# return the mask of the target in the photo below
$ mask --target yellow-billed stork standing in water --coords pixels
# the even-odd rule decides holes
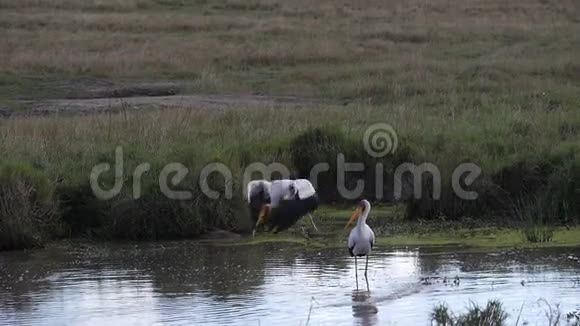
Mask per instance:
[[[248,200],[252,209],[253,215],[256,221],[254,232],[259,226],[263,225],[268,226],[270,230],[276,233],[287,229],[293,225],[302,217],[307,214],[309,215],[313,225],[317,229],[310,214],[313,211],[318,207],[318,198],[315,190],[311,183],[305,179],[290,180],[289,179],[271,181],[268,187],[261,186],[262,189],[269,189],[268,196],[261,195],[259,190],[260,186],[252,185],[254,192],[250,191],[250,185],[248,185]],[[260,207],[259,212],[256,219],[255,214],[256,207]]]
[[[375,236],[373,230],[365,223],[371,210],[371,206],[369,202],[363,199],[359,203],[355,211],[346,225],[345,229],[356,220],[356,225],[350,232],[348,239],[348,249],[351,256],[355,258],[355,268],[356,286],[358,291],[358,280],[357,261],[357,257],[366,256],[365,270],[364,275],[367,286],[367,290],[369,290],[368,277],[367,279],[368,261],[368,257],[371,252],[375,242]]]

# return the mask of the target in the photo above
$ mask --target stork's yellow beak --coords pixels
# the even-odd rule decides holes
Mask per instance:
[[[260,211],[257,222],[255,226],[256,229],[259,225],[260,225],[264,224],[268,218],[270,214],[270,206],[268,205],[263,205]]]
[[[345,228],[346,229],[360,217],[362,213],[362,208],[358,206],[352,215],[350,219],[346,225]]]

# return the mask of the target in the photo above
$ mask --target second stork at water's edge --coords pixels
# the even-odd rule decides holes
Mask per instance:
[[[258,218],[263,206],[271,202],[271,182],[264,180],[253,180],[248,183],[247,188],[247,199],[249,206],[252,219],[252,225],[257,225]],[[254,226],[253,232],[255,233],[256,230]]]
[[[355,221],[357,222],[356,226],[351,230],[348,239],[348,248],[350,255],[355,258],[355,269],[356,285],[358,290],[357,257],[366,256],[365,270],[364,275],[367,286],[367,290],[369,290],[368,277],[367,279],[368,261],[368,256],[371,252],[375,242],[375,236],[373,230],[365,223],[368,217],[371,209],[371,205],[368,201],[363,199],[359,203],[355,211],[345,227],[346,228]]]
[[[318,198],[315,190],[312,184],[306,179],[288,180],[273,180],[269,186],[268,200],[260,200],[258,195],[253,196],[254,200],[249,200],[253,212],[255,212],[255,207],[261,206],[256,222],[255,229],[262,225],[266,226],[275,233],[285,230],[291,227],[301,218],[317,209],[318,205]],[[315,228],[315,226],[310,215],[310,218]],[[254,192],[259,194],[259,191]]]
[[[266,180],[253,180],[248,183],[247,188],[248,201],[251,213],[252,221],[254,225],[253,234],[259,226],[263,224],[262,220],[264,215],[265,207],[272,208],[277,207],[282,200],[290,200],[296,197],[296,192],[294,186],[294,180],[276,180],[271,182]]]

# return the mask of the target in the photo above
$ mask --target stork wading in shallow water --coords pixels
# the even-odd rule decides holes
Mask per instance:
[[[308,214],[315,229],[317,229],[310,213],[314,211],[318,206],[318,198],[315,190],[311,183],[305,179],[289,180],[288,179],[271,181],[269,188],[269,202],[260,200],[258,195],[248,197],[254,215],[255,210],[254,207],[260,207],[259,213],[254,218],[256,222],[254,230],[263,225],[267,227],[275,233],[288,229],[296,223],[299,219]],[[259,191],[254,192],[259,194]]]
[[[349,227],[349,225],[356,221],[356,225],[350,232],[348,239],[348,249],[351,256],[355,258],[355,268],[356,286],[358,291],[358,280],[357,261],[357,257],[366,256],[365,270],[364,275],[367,286],[367,290],[369,290],[369,285],[367,276],[368,264],[368,257],[371,252],[375,242],[375,236],[373,230],[365,223],[371,210],[371,206],[369,202],[363,199],[359,202],[358,206],[348,222],[345,229]]]

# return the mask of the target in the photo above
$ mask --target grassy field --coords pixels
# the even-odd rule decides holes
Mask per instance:
[[[9,98],[65,95],[79,85],[77,77],[90,84],[88,77],[110,79],[182,80],[190,92],[246,92],[302,95],[346,101],[395,104],[422,110],[437,110],[439,114],[452,116],[463,109],[475,107],[491,109],[505,105],[521,108],[540,106],[554,108],[577,105],[580,65],[575,58],[580,49],[579,22],[580,5],[572,0],[523,0],[511,3],[497,0],[443,0],[335,1],[310,1],[249,0],[186,1],[174,0],[22,0],[0,0],[0,30],[3,36],[0,42],[0,93]]]
[[[252,94],[291,95],[322,100],[302,108],[237,106],[227,110],[208,111],[201,105],[159,111],[66,117],[51,115],[0,120],[0,201],[0,249],[42,244],[49,238],[81,235],[108,238],[152,239],[194,237],[214,226],[235,230],[248,229],[240,182],[244,167],[253,162],[282,162],[300,176],[309,165],[344,153],[349,160],[366,163],[365,180],[375,179],[368,169],[379,161],[385,164],[387,179],[401,162],[430,162],[437,165],[446,181],[460,162],[473,162],[482,168],[483,175],[474,186],[481,198],[468,204],[453,197],[449,180],[443,184],[443,200],[435,201],[428,197],[405,201],[407,218],[500,216],[530,227],[577,223],[580,213],[580,67],[576,58],[580,50],[580,4],[574,1],[528,0],[507,3],[495,0],[419,0],[284,2],[277,0],[225,1],[115,0],[86,1],[0,0],[0,111],[27,109],[21,99],[81,98],[104,85],[162,81],[179,84],[177,94]],[[108,202],[95,201],[88,186],[89,174],[95,164],[114,161],[115,146],[122,146],[125,154],[123,192]],[[209,162],[222,162],[232,170],[235,197],[231,200],[208,200],[202,196],[196,179],[202,168]],[[363,132],[375,122],[389,122],[397,132],[399,146],[395,154],[376,160],[365,155],[362,144]],[[181,187],[192,190],[195,198],[182,202],[171,201],[160,194],[157,179],[162,168],[173,161],[188,166],[190,173]],[[132,170],[141,163],[151,163],[151,171],[145,175],[143,196],[137,200],[131,198]],[[332,193],[332,184],[321,184],[321,193]],[[219,189],[221,180],[212,180],[212,184]]]

